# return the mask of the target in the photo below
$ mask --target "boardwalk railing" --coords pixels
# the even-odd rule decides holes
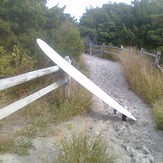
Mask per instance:
[[[68,97],[70,93],[69,87],[69,83],[70,77],[65,72],[64,79],[62,80],[57,81],[50,85],[28,96],[13,103],[1,109],[0,110],[0,120],[21,109],[22,108],[38,99],[52,91],[64,85],[65,87],[65,97]],[[59,67],[57,66],[52,66],[54,67],[50,67],[34,71],[30,72],[20,75],[3,79],[0,80],[0,91],[26,82],[52,73],[59,71]],[[70,60],[68,56],[66,56],[65,59],[70,62]]]
[[[87,53],[89,50],[90,55],[96,55],[102,57],[103,59],[105,55],[113,55],[117,54],[122,50],[126,50],[130,51],[130,49],[123,48],[123,46],[121,46],[121,48],[113,46],[106,46],[105,43],[101,45],[94,45],[90,43],[91,44],[87,45]],[[154,58],[154,64],[163,74],[163,69],[160,65],[159,63],[160,61],[161,55],[161,51],[158,51],[157,54],[153,54],[148,52],[145,52],[143,48],[140,49],[142,50],[138,53],[141,54],[142,58],[145,55],[147,55],[153,58]]]

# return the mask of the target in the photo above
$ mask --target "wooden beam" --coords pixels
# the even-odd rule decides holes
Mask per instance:
[[[35,93],[17,101],[1,109],[0,110],[0,120],[19,110],[29,104],[45,95],[50,92],[65,84],[66,84],[67,81],[65,80],[62,80],[58,81],[42,89]]]
[[[54,66],[50,67],[34,71],[23,74],[16,76],[4,79],[1,79],[0,82],[0,90],[3,90],[23,83],[39,77],[44,76],[48,74],[50,74],[59,70],[59,67],[57,66]]]
[[[64,89],[65,95],[65,97],[66,99],[70,97],[70,86],[71,76],[65,72],[64,77],[67,82],[65,85]],[[67,62],[71,64],[71,60],[70,60],[69,56],[65,56],[65,58],[64,58]]]
[[[148,56],[156,57],[156,55],[154,54],[143,51],[143,54],[150,55]]]

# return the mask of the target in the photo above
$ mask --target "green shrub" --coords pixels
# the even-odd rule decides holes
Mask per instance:
[[[34,68],[35,61],[27,55],[27,52],[18,45],[14,45],[13,50],[12,52],[6,50],[3,46],[0,46],[0,76],[1,78],[9,76],[12,76],[23,73],[23,72],[27,72],[28,70],[32,70],[33,66]]]
[[[81,53],[84,49],[84,46],[83,41],[80,35],[79,29],[78,29],[77,25],[76,25],[68,20],[65,20],[60,27],[60,28],[57,29],[55,34],[54,37],[54,43],[55,47],[59,50],[57,50],[60,55],[67,56],[67,55],[74,59],[78,59]]]

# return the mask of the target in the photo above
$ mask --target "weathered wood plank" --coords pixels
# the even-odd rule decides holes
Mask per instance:
[[[163,74],[163,69],[160,65],[156,65],[157,67],[157,69],[158,67]]]
[[[154,54],[143,51],[143,54],[150,55],[148,56],[156,57],[156,55]]]
[[[0,120],[19,110],[29,104],[45,95],[50,92],[65,84],[66,84],[67,81],[65,80],[62,80],[58,81],[42,89],[35,93],[15,102],[1,109],[0,110]]]
[[[55,72],[59,70],[59,67],[57,66],[54,66],[50,67],[34,71],[30,72],[20,75],[4,79],[1,79],[0,82],[0,90],[3,90],[23,83],[39,77]]]
[[[65,72],[64,77],[67,82],[65,85],[64,90],[65,94],[65,98],[69,98],[70,96],[70,88],[71,76],[68,74],[66,73]],[[67,62],[71,64],[71,60],[70,60],[69,56],[65,56],[65,58],[64,58]]]
[[[119,50],[123,50],[121,48],[114,46],[106,46],[106,48],[111,48]]]
[[[102,45],[95,45],[91,44],[91,46],[97,48],[101,48]]]
[[[101,52],[102,50],[101,49],[97,50],[99,49],[92,49],[93,52]]]
[[[113,53],[108,51],[104,51],[104,53],[111,54],[111,55],[115,55],[117,53]]]

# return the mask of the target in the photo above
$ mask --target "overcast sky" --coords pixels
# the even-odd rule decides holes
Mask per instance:
[[[75,18],[79,20],[79,19],[85,11],[86,7],[88,7],[89,8],[91,4],[92,7],[96,7],[96,6],[100,7],[104,4],[110,2],[116,2],[118,3],[123,2],[128,4],[132,4],[131,3],[132,0],[84,0],[86,1],[82,0],[48,0],[47,5],[49,8],[54,6],[58,4],[59,2],[59,7],[62,7],[66,5],[65,12],[65,13],[69,13],[70,15],[75,17]]]

